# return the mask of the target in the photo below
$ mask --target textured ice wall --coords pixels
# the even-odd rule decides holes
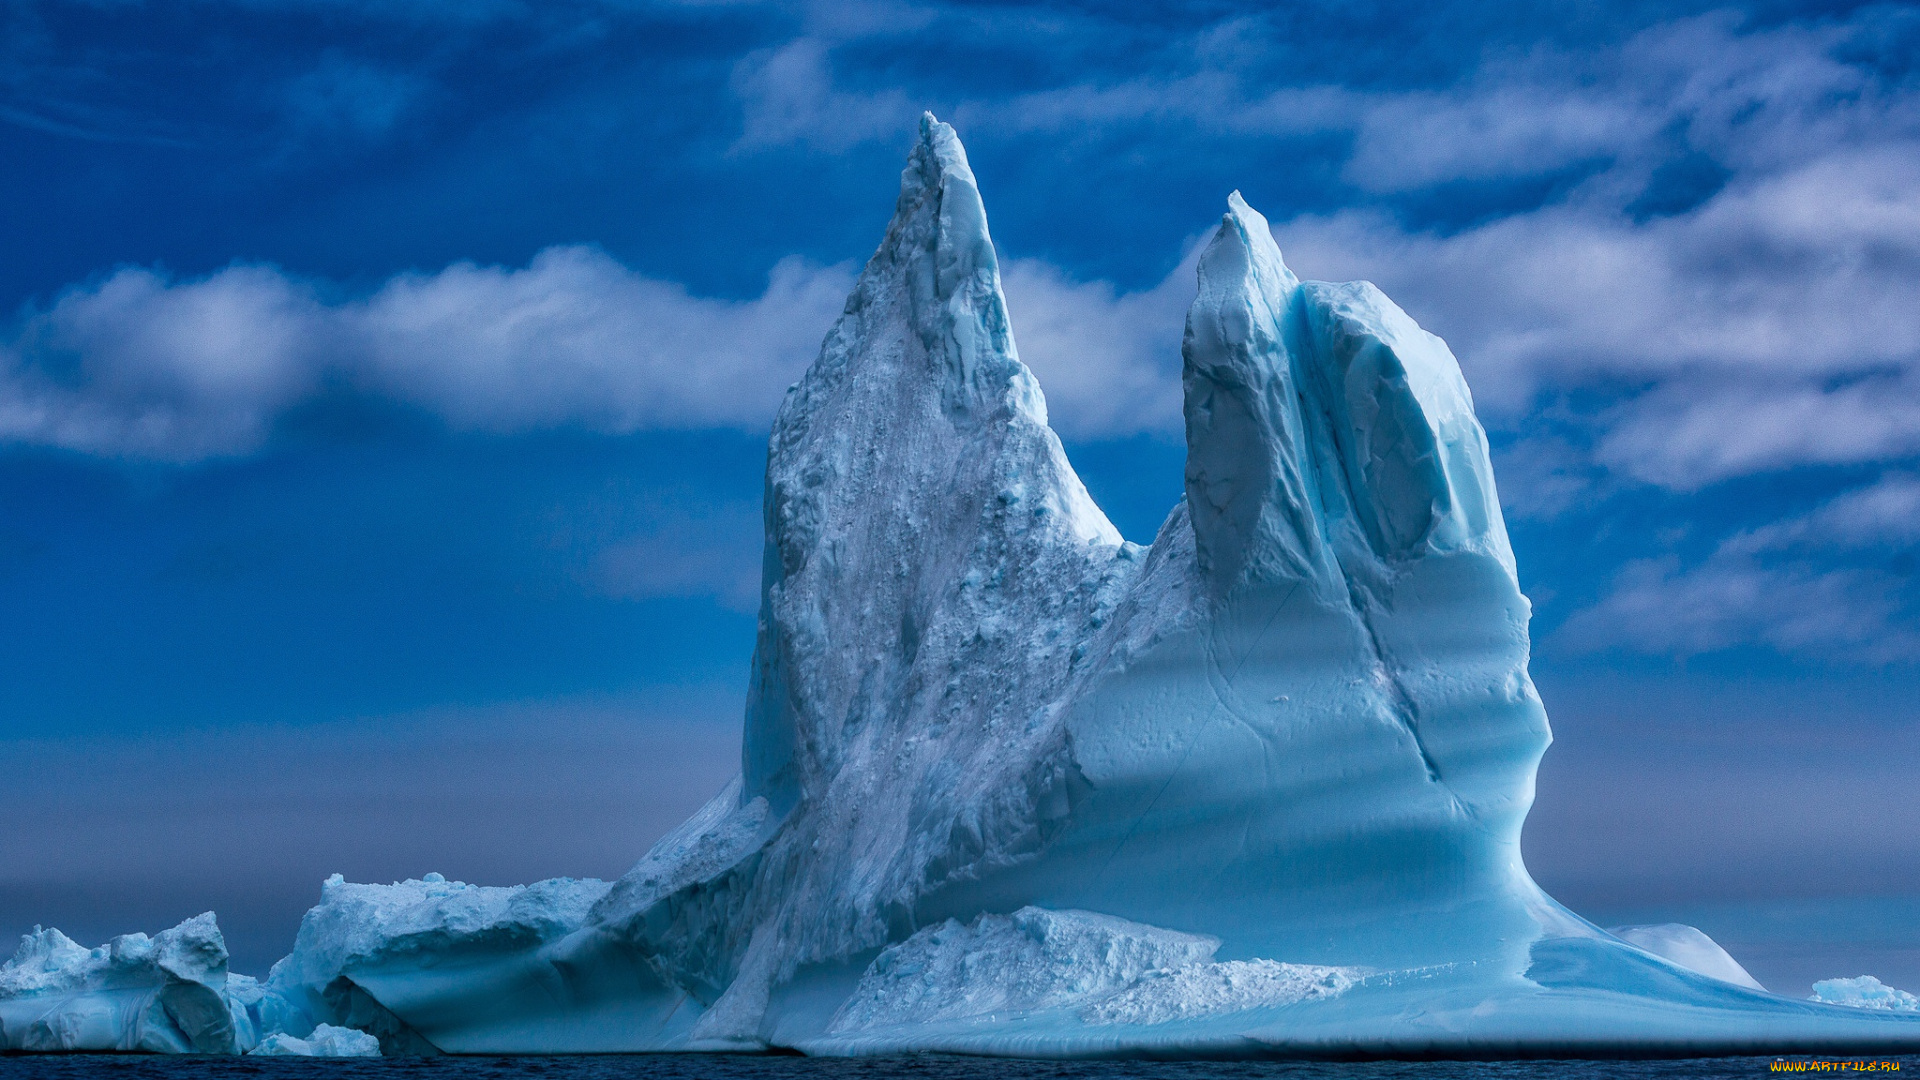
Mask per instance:
[[[714,822],[712,837],[765,830],[764,843],[706,842],[739,858],[732,867],[703,864],[699,888],[660,899],[623,881],[595,916],[641,943],[676,982],[715,1006],[697,1029],[699,1039],[755,1041],[771,986],[807,963],[839,962],[912,933],[920,897],[946,883],[1034,856],[1068,808],[1056,710],[1083,654],[1078,647],[1107,616],[1137,569],[1138,548],[1128,547],[1086,494],[1047,423],[1041,390],[1016,355],[983,208],[963,151],[949,127],[928,120],[903,176],[895,217],[811,370],[789,392],[770,437],[762,611],[748,709],[739,815]]]
[[[123,935],[96,949],[83,948],[56,929],[37,929],[24,937],[14,957],[0,968],[0,1051],[132,1051],[162,1053],[239,1053],[253,1046],[254,1033],[243,1008],[228,1001],[227,950],[211,912],[150,937],[139,933]]]

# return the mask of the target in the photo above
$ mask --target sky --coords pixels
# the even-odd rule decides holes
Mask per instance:
[[[1401,2],[999,4],[905,0],[776,5],[723,0],[0,0],[0,777],[0,936],[47,922],[90,942],[217,909],[240,971],[265,971],[330,873],[381,881],[433,871],[484,883],[618,874],[734,771],[755,611],[767,425],[881,236],[922,109],[957,125],[989,209],[1018,346],[1091,493],[1130,539],[1147,542],[1182,492],[1178,344],[1198,247],[1237,188],[1264,215],[1302,278],[1373,280],[1459,356],[1485,426],[1534,624],[1534,674],[1556,727],[1524,845],[1547,890],[1602,924],[1684,918],[1715,934],[1770,986],[1865,972],[1920,988],[1920,619],[1920,8],[1913,5]]]

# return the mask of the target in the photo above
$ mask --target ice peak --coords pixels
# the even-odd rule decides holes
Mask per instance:
[[[1273,237],[1268,220],[1246,202],[1237,188],[1228,197],[1228,212],[1223,216],[1222,229],[1230,229],[1228,236],[1248,252],[1248,257],[1255,265],[1257,273],[1276,282],[1283,291],[1299,285],[1298,279],[1287,266]]]
[[[938,639],[971,640],[983,613],[972,606],[1031,575],[1049,576],[1054,558],[1078,566],[1089,543],[1117,544],[1120,536],[1088,496],[1046,423],[1045,401],[1015,348],[984,208],[963,147],[951,127],[926,114],[904,170],[894,216],[816,362],[790,392],[771,435],[767,488],[768,542],[760,651],[745,748],[745,798],[766,797],[776,816],[832,785],[847,740],[897,732],[923,704],[899,695]],[[876,655],[869,645],[880,627],[891,627],[898,647]]]
[[[1248,584],[1310,581],[1324,598],[1343,594],[1342,577],[1378,577],[1378,567],[1434,553],[1470,549],[1486,552],[1512,571],[1512,558],[1494,491],[1486,443],[1457,363],[1448,350],[1369,283],[1301,283],[1286,266],[1265,219],[1234,191],[1217,232],[1198,261],[1199,293],[1190,312],[1183,346],[1188,444],[1187,491],[1201,569],[1221,595]]]
[[[1298,279],[1287,269],[1265,221],[1236,191],[1229,198],[1229,209],[1198,263],[1199,291],[1189,313],[1183,343],[1184,410],[1188,437],[1187,492],[1201,571],[1223,593],[1251,580],[1317,580],[1329,588],[1337,580],[1316,528],[1308,446],[1300,417],[1297,321],[1290,316],[1300,289]]]
[[[904,359],[941,385],[942,404],[949,411],[982,419],[1010,409],[1040,424],[1047,422],[1044,399],[1031,373],[1018,361],[999,279],[998,266],[983,204],[965,150],[953,128],[926,112],[902,177],[895,212],[881,245],[869,261],[847,307],[848,319],[904,299],[903,321],[918,340],[919,348]],[[834,363],[835,338],[845,330],[845,319],[828,338],[822,364]]]
[[[950,172],[962,177],[969,183],[975,183],[964,147],[952,126],[938,120],[931,111],[924,111],[920,120],[918,145],[910,160],[913,164],[929,166],[936,175]]]

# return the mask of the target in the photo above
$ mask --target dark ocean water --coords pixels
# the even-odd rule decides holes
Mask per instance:
[[[461,1057],[321,1060],[310,1059],[178,1058],[139,1056],[0,1056],[0,1080],[455,1080],[933,1080],[1365,1080],[1495,1080],[1543,1077],[1570,1080],[1643,1080],[1672,1077],[1747,1078],[1782,1074],[1772,1058],[1716,1058],[1642,1061],[1600,1060],[1476,1062],[1271,1062],[1035,1061],[942,1056],[915,1056],[855,1060],[727,1055],[548,1057]],[[1815,1063],[1805,1071],[1828,1075],[1897,1070],[1898,1075],[1920,1076],[1920,1057],[1794,1058],[1785,1061]]]

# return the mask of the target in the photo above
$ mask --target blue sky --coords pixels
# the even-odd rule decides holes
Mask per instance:
[[[432,870],[494,883],[560,873],[615,875],[728,774],[753,633],[764,434],[783,389],[807,364],[891,211],[901,161],[922,108],[958,125],[994,221],[1018,343],[1091,490],[1130,539],[1147,540],[1180,492],[1178,345],[1196,246],[1236,187],[1264,214],[1302,277],[1374,280],[1459,355],[1491,437],[1524,585],[1536,604],[1534,669],[1558,731],[1526,842],[1536,876],[1579,910],[1723,918],[1789,982],[1817,962],[1751,905],[1903,904],[1920,872],[1912,750],[1920,739],[1920,620],[1913,583],[1920,514],[1920,7],[1879,4],[1061,4],[189,0],[179,3],[6,1],[0,16],[0,724],[0,934],[48,921],[91,938],[219,908],[243,969],[272,960],[327,872],[380,880]],[[1920,940],[1897,942],[1907,966],[1877,972],[1920,982]]]

